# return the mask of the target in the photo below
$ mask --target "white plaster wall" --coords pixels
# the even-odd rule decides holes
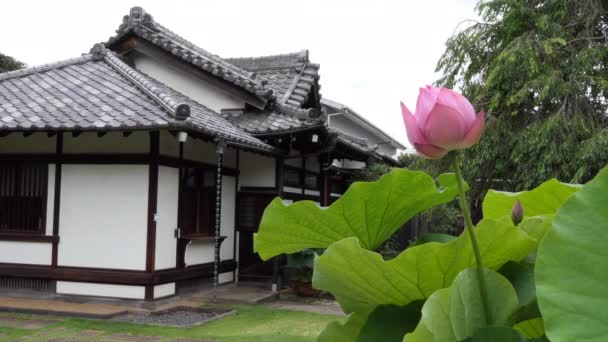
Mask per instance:
[[[83,133],[77,137],[74,137],[70,134],[65,134],[63,150],[65,154],[76,153],[148,153],[150,150],[150,141],[148,132],[141,131],[137,131],[125,138],[121,132],[110,132],[99,138],[95,132],[87,132]]]
[[[200,139],[196,139],[189,137],[184,145],[184,158],[188,160],[198,161],[212,164],[216,164],[217,159],[216,152],[216,145],[213,143],[204,141]]]
[[[228,176],[223,176],[222,189],[221,212],[221,220],[220,235],[227,237],[222,243],[220,251],[220,260],[234,259],[235,222],[236,210],[235,206],[236,200],[236,177]]]
[[[215,165],[217,163],[216,144],[211,142],[208,142],[189,136],[184,144],[184,159],[203,162]],[[160,136],[160,154],[162,155],[174,157],[179,157],[179,143],[175,137],[166,131],[161,131]],[[224,156],[223,165],[232,168],[236,167],[236,149],[228,147],[224,151]]]
[[[302,166],[302,158],[290,158],[284,160],[284,164],[287,165],[299,168],[303,167]]]
[[[52,235],[53,226],[54,210],[54,205],[55,183],[55,164],[48,164],[47,197],[46,220],[45,235]]]
[[[156,285],[154,288],[154,299],[166,297],[171,296],[175,294],[176,288],[175,283],[166,283],[168,284]]]
[[[158,218],[156,226],[156,244],[155,269],[158,270],[172,268],[176,267],[176,240],[174,232],[177,227],[178,207],[178,203],[179,169],[175,168],[160,166],[159,169],[157,210]]]
[[[119,285],[78,282],[56,281],[56,290],[57,294],[81,295],[86,296],[109,297],[131,299],[138,299],[143,300],[145,297],[145,286]]]
[[[0,241],[0,263],[12,263],[25,264],[46,265],[50,265],[52,260],[52,244],[45,242],[29,242],[7,241]]]
[[[227,272],[223,273],[220,273],[218,276],[218,283],[222,284],[225,283],[231,282],[234,280],[234,276],[233,272]]]
[[[212,262],[214,261],[214,241],[192,241],[186,246],[185,256],[185,260],[186,266],[190,266],[200,264]]]
[[[222,109],[227,108],[243,108],[245,103],[243,100],[239,99],[193,75],[155,60],[147,56],[137,55],[134,59],[135,68],[153,77],[185,95],[210,108],[218,112]]]
[[[56,136],[48,137],[46,133],[35,133],[25,138],[21,133],[12,133],[7,136],[0,138],[0,153],[10,154],[11,153],[56,153]]]
[[[175,157],[179,157],[179,143],[176,138],[167,131],[160,131],[159,138],[159,151],[160,155]]]
[[[60,226],[59,228],[60,240],[58,254],[58,264],[62,266],[93,267],[138,270],[145,270],[146,248],[148,189],[148,165],[62,165],[62,170]]]
[[[223,163],[224,166],[228,167],[235,168],[237,163],[237,150],[233,148],[226,148],[224,152]]]
[[[239,186],[273,187],[275,187],[276,177],[275,171],[276,167],[276,163],[274,158],[252,153],[241,151],[239,155],[240,157],[239,170],[240,168]]]
[[[310,157],[306,159],[305,166],[306,170],[311,171],[318,173],[320,172],[320,165],[317,157]]]

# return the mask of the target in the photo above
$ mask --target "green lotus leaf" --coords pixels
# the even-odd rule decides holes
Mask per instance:
[[[542,338],[545,334],[544,327],[544,323],[542,318],[538,317],[533,319],[527,320],[519,323],[514,326],[514,329],[522,333],[526,338],[531,339]]]
[[[438,289],[449,287],[454,279],[462,270],[475,265],[475,259],[468,234],[466,232],[453,241],[446,243],[432,242],[409,248],[393,259],[385,261],[380,254],[364,249],[356,238],[347,238],[331,245],[316,261],[313,282],[315,288],[331,292],[347,312],[365,310],[380,305],[393,305],[404,306],[413,301],[427,298]],[[482,220],[475,229],[484,265],[488,268],[496,270],[508,261],[518,261],[525,257],[536,245],[535,240],[507,220]]]
[[[456,239],[456,237],[452,235],[441,233],[429,233],[421,236],[417,238],[413,244],[413,246],[416,246],[431,242],[447,243],[455,239]]]
[[[451,174],[443,174],[437,180],[439,188],[430,176],[422,172],[411,171],[406,169],[396,169],[374,182],[357,182],[350,186],[346,193],[329,207],[321,208],[313,201],[300,201],[286,206],[278,197],[265,210],[260,226],[259,232],[256,236],[254,249],[264,260],[283,253],[289,254],[309,248],[327,248],[333,243],[347,237],[357,237],[364,248],[371,250],[375,249],[413,216],[426,209],[453,200],[458,194],[455,175]]]
[[[489,326],[477,330],[474,336],[466,339],[462,342],[489,342],[487,341],[496,342],[524,342],[526,341],[517,330],[507,327],[503,327]]]
[[[518,262],[510,261],[503,266],[502,266],[498,272],[510,281],[517,293],[520,305],[526,305],[536,300],[536,293],[534,281],[534,264],[524,261]]]
[[[422,309],[422,317],[415,331],[405,336],[405,341],[410,342],[435,341],[456,342],[471,338],[476,342],[478,332],[487,325],[480,295],[477,270],[473,268],[468,268],[457,275],[451,287],[437,291],[429,297]],[[488,289],[492,289],[488,292],[488,306],[493,320],[490,324],[495,327],[508,326],[509,319],[518,306],[518,300],[515,290],[506,278],[494,271],[484,268],[484,275]],[[518,336],[518,334],[503,334],[503,330],[495,332],[497,339],[486,339],[490,341],[520,341],[515,339],[504,339],[509,336]],[[484,336],[490,332],[483,332]]]
[[[506,192],[493,190],[489,190],[484,199],[482,206],[484,218],[499,218],[505,216],[510,216],[514,204],[519,199],[524,209],[524,217],[529,217],[541,215],[551,215],[556,213],[557,211],[569,197],[580,189],[580,185],[575,185],[560,182],[554,178],[543,183],[533,190],[520,192]]]
[[[536,287],[539,307],[543,316],[547,337],[552,341],[605,341],[608,334],[608,250],[607,246],[608,226],[608,168],[604,168],[596,177],[575,194],[563,205],[554,218],[552,230],[547,234],[539,247],[535,272]]]
[[[364,311],[351,314],[347,322],[343,324],[336,322],[330,323],[318,338],[318,342],[373,342],[377,341],[390,342],[400,342],[405,334],[414,330],[420,319],[423,301],[418,301],[402,307],[389,305],[387,306],[379,306],[370,311]]]

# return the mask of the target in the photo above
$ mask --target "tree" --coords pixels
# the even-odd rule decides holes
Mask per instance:
[[[480,143],[466,152],[468,163],[463,167],[467,178],[472,180],[473,205],[478,207],[487,189],[492,188],[515,191],[535,187],[545,179],[554,177],[563,181],[586,182],[608,162],[608,4],[608,0],[480,0],[476,7],[481,21],[474,21],[451,37],[446,44],[446,50],[436,66],[442,76],[436,84],[459,89],[479,108],[488,111],[486,131]],[[425,161],[416,166],[425,169]]]
[[[24,63],[18,61],[12,57],[0,53],[0,73],[2,73],[10,71],[17,70],[25,67]]]

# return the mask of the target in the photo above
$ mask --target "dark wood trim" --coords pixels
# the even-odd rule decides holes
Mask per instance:
[[[150,132],[150,154],[149,175],[148,198],[147,229],[146,262],[146,272],[154,272],[155,268],[155,257],[156,235],[157,199],[158,201],[158,174],[159,136],[159,132]]]
[[[254,193],[265,194],[279,194],[279,190],[277,188],[273,187],[241,187],[239,191],[241,193],[246,193],[250,194]]]
[[[302,195],[306,194],[305,193],[306,184],[305,181],[306,175],[305,177],[306,167],[306,159],[304,156],[301,160],[301,168],[299,176],[300,176],[301,192]]]
[[[152,280],[153,284],[161,284],[196,278],[213,276],[214,263],[210,262],[186,267],[185,269],[173,269],[161,270],[154,273]],[[237,262],[233,260],[222,260],[219,264],[218,274],[234,271],[237,267]]]
[[[17,161],[38,162],[53,164],[135,164],[148,164],[150,159],[149,154],[63,154],[56,154],[0,154],[0,162],[13,162]]]
[[[37,265],[0,263],[0,276],[7,276],[80,282],[114,284],[127,285],[152,286],[201,277],[208,277],[213,275],[213,262],[190,266],[183,269],[174,268],[162,270],[154,272],[147,272],[139,270],[129,270],[76,267]],[[220,273],[230,272],[236,269],[237,263],[233,260],[225,260],[220,263]]]
[[[193,167],[217,171],[217,165],[214,164],[197,161],[183,159],[182,160],[183,156],[178,158],[169,156],[160,155],[158,159],[159,165],[173,167],[177,168],[182,167]],[[232,176],[236,176],[240,173],[237,168],[233,168],[227,167],[222,166],[222,175]]]
[[[136,165],[149,164],[151,160],[150,154],[143,153],[115,154],[72,154],[57,153],[53,154],[0,154],[0,163],[5,162],[35,162],[53,164],[121,164]],[[175,157],[159,155],[157,161],[159,165],[173,167],[198,167],[216,171],[217,167],[215,164],[189,160],[181,160]],[[239,174],[238,169],[229,167],[222,167],[222,175],[235,176]]]
[[[59,161],[55,165],[54,195],[53,210],[53,225],[52,230],[53,236],[57,237],[57,241],[53,241],[52,250],[52,256],[51,265],[56,268],[58,261],[58,247],[59,241],[58,237],[59,235],[60,213],[61,190],[62,170],[62,165]],[[56,152],[57,160],[61,160],[61,157],[63,153],[63,133],[58,133],[56,137]]]
[[[183,221],[182,213],[183,201],[183,184],[182,186],[183,178],[184,142],[179,142],[179,156],[178,165],[179,169],[178,198],[178,231],[176,235],[181,234],[182,225]],[[178,239],[176,241],[176,268],[181,269],[185,268],[185,253],[186,247],[189,242],[190,241]]]
[[[59,236],[55,235],[48,235],[30,234],[8,233],[0,233],[0,241],[9,241],[32,242],[37,242],[52,243],[55,245],[59,240]]]
[[[277,189],[277,195],[283,199],[284,178],[284,174],[285,166],[283,158],[276,158],[276,181],[275,185]],[[272,290],[275,291],[279,290],[279,261],[280,255],[272,258],[273,265],[272,282]],[[303,179],[300,180],[304,186]]]
[[[234,199],[235,197],[234,206],[235,210],[234,211],[235,215],[234,219],[233,242],[233,259],[236,260],[237,256],[237,243],[238,235],[237,224],[240,212],[239,207],[239,173],[235,177],[235,190]],[[236,169],[240,171],[240,151],[238,148],[236,151]],[[237,272],[236,267],[233,273],[233,281],[236,282],[237,280]]]
[[[154,299],[154,285],[145,285],[144,294],[144,300],[147,301],[153,301]]]

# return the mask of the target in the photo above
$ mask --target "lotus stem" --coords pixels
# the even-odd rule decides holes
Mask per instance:
[[[472,222],[469,205],[467,199],[464,187],[464,181],[460,167],[458,155],[455,152],[451,162],[456,176],[459,193],[459,201],[465,222],[465,229],[469,236],[476,260],[478,280],[479,284],[481,301],[486,321],[486,325],[493,325],[493,320],[489,305],[488,294],[483,264],[479,247],[474,231],[474,227]]]

